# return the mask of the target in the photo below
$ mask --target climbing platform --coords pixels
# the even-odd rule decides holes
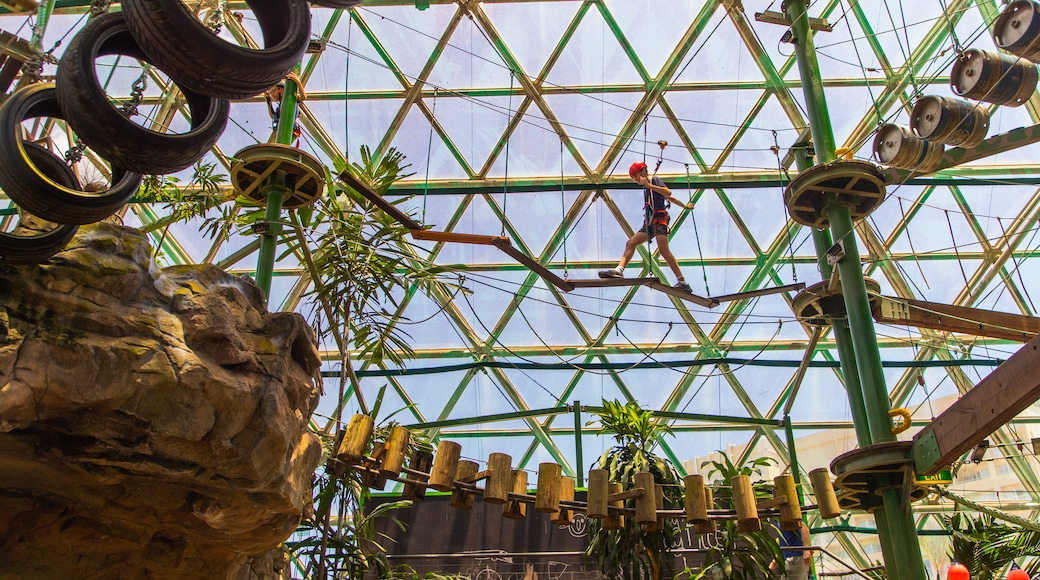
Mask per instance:
[[[236,161],[230,171],[230,181],[237,194],[253,201],[261,206],[266,206],[268,197],[264,190],[278,172],[284,173],[283,184],[289,191],[284,197],[282,207],[288,209],[298,208],[310,205],[323,193],[325,185],[324,166],[312,155],[292,146],[274,143],[261,143],[244,148],[235,154]]]
[[[802,172],[790,182],[785,191],[785,202],[793,220],[803,225],[816,228],[829,227],[828,208],[834,205],[846,205],[850,207],[853,221],[864,218],[880,205],[885,196],[885,174],[879,167],[871,163],[857,160],[842,160],[823,165],[818,165]]]

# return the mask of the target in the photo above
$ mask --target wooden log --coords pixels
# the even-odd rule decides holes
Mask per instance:
[[[560,481],[559,496],[560,501],[570,502],[574,500],[575,490],[575,480],[570,477],[562,477]],[[573,522],[573,510],[561,506],[558,512],[554,515],[550,521],[554,524],[564,526],[570,526]]]
[[[556,463],[540,463],[538,473],[535,507],[536,511],[544,513],[554,513],[559,511],[559,505],[561,485],[562,467]]]
[[[457,468],[454,479],[460,482],[467,483],[472,483],[479,469],[479,465],[475,461],[463,460],[458,462]],[[474,494],[459,488],[453,488],[450,504],[451,506],[460,509],[470,510],[473,504]]]
[[[410,474],[418,483],[407,483],[403,486],[402,497],[404,499],[416,501],[421,501],[425,499],[427,485],[421,484],[428,482],[429,476],[425,475]],[[415,449],[410,460],[410,468],[415,471],[427,473],[430,469],[433,461],[433,452],[423,449]]]
[[[391,431],[391,433],[386,443],[386,455],[379,469],[381,475],[388,477],[395,477],[399,474],[404,463],[404,460],[410,439],[410,431],[406,428],[402,426],[395,426]]]
[[[748,533],[761,530],[761,523],[758,517],[755,494],[749,476],[745,475],[736,475],[729,480],[732,488],[734,504],[737,516],[738,530],[743,533]]]
[[[372,417],[364,414],[355,414],[351,419],[336,452],[336,459],[350,465],[358,465],[364,456],[374,428],[374,422]]]
[[[808,473],[813,489],[819,511],[822,518],[827,519],[838,517],[841,512],[840,507],[832,483],[829,472],[827,468],[817,468]]]
[[[702,524],[708,521],[707,506],[705,499],[705,490],[703,476],[699,475],[687,475],[684,479],[686,520],[688,524]]]
[[[786,501],[779,506],[780,510],[780,526],[782,530],[799,530],[802,519],[802,515],[801,511],[794,479],[792,475],[781,475],[774,478],[774,492],[777,496],[782,495],[786,496]]]
[[[512,489],[512,476],[511,455],[500,453],[491,453],[488,462],[488,470],[490,474],[485,487],[483,499],[486,503],[503,504],[507,502],[509,493]]]
[[[526,517],[526,512],[527,502],[519,500],[508,500],[503,506],[503,516],[510,519],[522,519]],[[515,494],[527,494],[528,473],[525,470],[513,469],[511,476],[511,491]]]
[[[648,524],[651,527],[655,526],[657,521],[657,515],[655,495],[656,487],[655,479],[653,474],[649,472],[635,473],[634,480],[635,487],[643,489],[643,494],[635,499],[635,508],[636,522],[645,528]]]
[[[618,512],[612,512],[606,517],[601,520],[603,529],[608,530],[619,530],[624,529],[625,525],[624,515]],[[608,484],[608,495],[612,496],[620,494],[624,488],[620,482],[612,482]],[[624,499],[608,502],[611,507],[624,507]]]
[[[593,469],[588,473],[587,518],[602,519],[608,516],[608,471],[599,469]]]
[[[452,441],[441,440],[438,445],[430,475],[429,486],[438,491],[448,491],[452,490],[456,472],[461,453],[461,444]]]
[[[695,523],[693,527],[695,533],[702,534],[715,533],[717,528],[715,521],[707,518],[707,514],[705,513],[706,521],[702,523]],[[710,510],[714,508],[713,490],[709,487],[704,487],[704,503],[707,509]]]

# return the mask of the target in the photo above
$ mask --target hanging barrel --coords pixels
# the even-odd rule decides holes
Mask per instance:
[[[917,101],[910,115],[910,126],[917,136],[932,142],[954,146],[975,147],[985,139],[989,128],[989,117],[987,112],[979,106],[967,101],[941,96],[924,96]]]
[[[1017,0],[1009,4],[993,23],[993,35],[996,46],[1018,56],[1035,62],[1040,60],[1040,3],[1030,0]]]
[[[950,75],[951,90],[960,97],[1011,107],[1019,106],[1025,103],[1035,91],[1038,80],[1037,68],[1032,62],[996,52],[971,49],[965,51],[955,59]]]
[[[840,505],[835,494],[828,470],[825,468],[818,468],[809,472],[809,476],[817,503],[821,517],[825,519],[830,519],[840,515]]]
[[[337,459],[349,465],[358,465],[363,458],[374,428],[374,422],[372,416],[361,414],[356,414],[351,419],[336,452]]]
[[[561,491],[562,471],[562,466],[556,463],[540,463],[538,473],[535,507],[536,511],[546,513],[554,513],[560,510],[559,505]]]
[[[707,519],[702,523],[694,523],[693,525],[694,533],[701,534],[715,533],[716,529],[715,520]],[[708,510],[714,509],[713,489],[709,487],[704,487],[704,503]],[[709,517],[706,513],[705,518]]]
[[[559,489],[559,500],[562,502],[574,502],[575,482],[574,478],[568,477],[561,477]],[[559,511],[554,514],[551,519],[551,523],[558,525],[570,526],[573,522],[573,512],[571,508],[560,506]]]
[[[468,460],[462,460],[458,462],[454,479],[464,483],[472,483],[475,477],[478,473],[479,466],[476,462]],[[460,488],[456,488],[452,490],[450,505],[455,508],[468,510],[472,508],[474,498],[474,494]]]
[[[527,502],[522,500],[514,499],[509,499],[503,506],[503,517],[510,519],[525,519],[527,511]],[[528,472],[520,469],[513,469],[511,476],[511,494],[527,495]]]
[[[620,530],[625,528],[625,516],[617,511],[613,511],[606,517],[601,520],[602,529],[607,530]],[[610,482],[608,485],[608,497],[617,495],[622,493],[623,487],[621,483],[617,482]],[[609,507],[624,508],[624,500],[609,501]]]
[[[438,491],[451,491],[453,487],[455,476],[461,453],[461,445],[453,441],[441,440],[438,445],[429,480],[429,486]]]
[[[684,500],[687,523],[694,524],[702,524],[708,522],[708,516],[707,512],[708,508],[705,498],[705,487],[702,475],[691,474],[684,477],[684,483],[685,491]]]
[[[873,145],[874,155],[880,163],[894,167],[915,170],[921,172],[929,172],[934,171],[942,160],[944,149],[941,144],[933,143],[915,136],[908,127],[892,124],[886,124],[878,129]]]
[[[593,469],[589,471],[587,482],[587,510],[586,514],[588,518],[599,519],[605,519],[608,515],[608,503],[609,483],[608,479],[609,475],[606,470],[598,469]]]

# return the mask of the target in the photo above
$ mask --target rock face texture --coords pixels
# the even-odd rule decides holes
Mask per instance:
[[[256,562],[273,561],[268,552],[291,533],[311,499],[311,477],[321,455],[321,446],[306,424],[319,399],[313,377],[320,364],[312,332],[297,313],[267,313],[260,290],[249,280],[230,275],[210,265],[156,269],[146,239],[132,229],[106,224],[83,227],[67,249],[42,265],[0,268],[0,578],[158,578],[195,579],[265,577]]]

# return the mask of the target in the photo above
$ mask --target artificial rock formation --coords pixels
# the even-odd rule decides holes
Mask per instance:
[[[272,561],[269,552],[291,533],[311,499],[311,477],[321,455],[320,444],[306,424],[319,398],[313,377],[320,364],[313,334],[299,314],[266,312],[261,292],[251,280],[230,275],[211,265],[156,269],[146,239],[132,229],[106,224],[83,227],[66,249],[42,265],[0,268],[0,578],[242,578],[268,575],[269,570],[257,571],[257,562]]]

